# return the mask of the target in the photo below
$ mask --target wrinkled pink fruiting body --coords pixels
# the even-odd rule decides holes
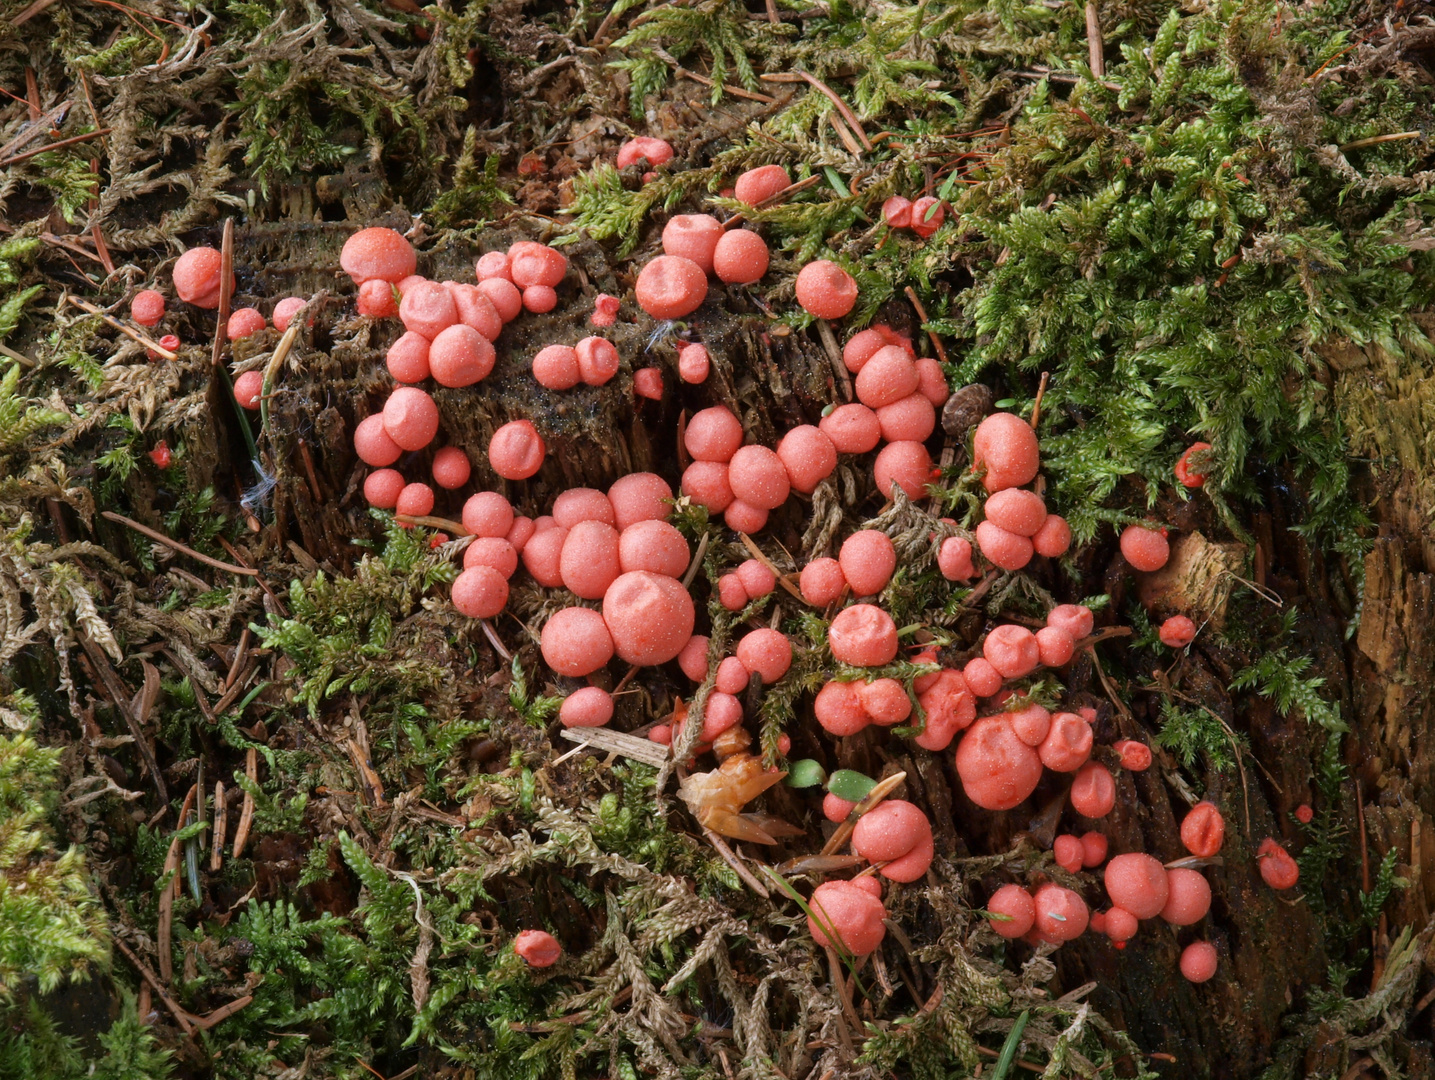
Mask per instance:
[[[646,571],[636,571],[620,575],[608,589],[603,599],[603,617],[612,636],[617,654],[628,663],[639,665],[662,664],[676,657],[693,634],[695,611],[691,596],[679,581]]]
[[[421,450],[429,444],[437,433],[439,422],[437,406],[429,394],[415,387],[400,386],[391,392],[382,412],[384,430],[397,446],[404,450],[411,451]]]
[[[676,256],[663,255],[650,260],[639,273],[635,289],[638,305],[653,318],[661,320],[681,319],[702,305],[707,293],[707,278],[701,267],[688,259]]]
[[[986,466],[986,471],[983,482],[987,491],[993,493],[1008,488],[1021,486],[1031,482],[1039,469],[1040,459],[1037,437],[1029,425],[1019,417],[1009,413],[996,413],[987,417],[978,425],[974,437],[974,466]]]
[[[489,447],[490,464],[498,475],[510,480],[520,480],[529,478],[538,472],[546,455],[546,445],[532,423],[526,420],[517,420],[504,425],[495,432]]]
[[[898,645],[896,625],[887,611],[870,604],[855,604],[839,612],[830,624],[828,634],[829,644],[834,657],[841,662],[861,667],[872,667],[888,664],[895,658]]]

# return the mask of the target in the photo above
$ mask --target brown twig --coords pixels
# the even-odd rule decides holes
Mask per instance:
[[[103,128],[91,132],[52,142],[40,147],[14,155],[4,159],[0,159],[0,168],[5,168],[34,157],[45,152],[110,134],[113,128]]]
[[[713,88],[717,85],[713,80],[683,67],[678,60],[656,46],[653,51],[658,58],[669,64],[677,74],[684,76],[702,85]],[[766,95],[746,90],[742,88],[724,84],[721,91],[732,96],[767,104],[776,104],[776,99]]]
[[[194,1024],[198,1027],[208,1030],[241,1010],[253,1001],[253,995],[245,995],[224,1005],[201,1017],[191,1015]]]
[[[1416,130],[1370,137],[1357,140],[1339,147],[1339,151],[1343,153],[1353,150],[1365,148],[1390,142],[1402,141],[1421,137],[1423,132]]]
[[[224,345],[227,340],[227,326],[232,298],[233,270],[233,217],[228,217],[225,221],[222,234],[219,303],[215,333],[212,346],[212,364],[217,369],[221,363]]]
[[[164,347],[148,336],[135,330],[124,323],[116,319],[93,304],[70,295],[65,295],[65,301],[88,313],[99,317],[109,325],[167,360],[173,361],[178,359],[178,354]]]
[[[684,589],[689,589],[698,571],[702,564],[709,541],[709,533],[704,532],[687,570],[684,575],[682,582]]]
[[[860,157],[864,149],[837,112],[828,112],[827,119],[849,152],[855,157]]]
[[[764,74],[759,77],[761,81],[785,83],[804,81],[828,97],[860,139],[863,146],[867,151],[874,148],[866,134],[859,119],[843,99],[827,85],[807,72],[775,73]]]
[[[243,661],[247,655],[250,638],[250,630],[246,625],[242,631],[240,641],[236,647],[232,661],[223,684],[223,688],[226,692],[234,685],[239,675]]]
[[[238,575],[258,577],[258,570],[226,563],[203,554],[150,528],[112,511],[102,511],[102,517],[125,525],[156,541],[214,568]]]
[[[841,351],[829,322],[824,319],[816,319],[815,324],[837,381],[841,385],[845,401],[850,402],[855,398],[851,376],[842,358]]]
[[[395,514],[395,520],[401,523],[415,525],[448,531],[457,538],[472,535],[461,523],[450,519],[429,515],[407,515]]]
[[[173,874],[173,879],[165,885],[158,900],[158,921],[156,945],[159,963],[159,975],[167,986],[173,979],[172,956],[172,938],[173,904],[181,884],[179,869],[181,843],[177,832],[170,842],[163,867],[161,877],[165,878]],[[182,827],[194,802],[196,787],[192,786],[183,803],[177,819]]]
[[[824,947],[829,963],[830,977],[840,1001],[845,1019],[852,1025],[853,1031],[859,1039],[863,1036],[864,1029],[857,1015],[848,992],[846,979],[842,971],[841,962],[835,949],[831,944]],[[839,1033],[849,1048],[852,1044],[846,1028],[839,1026]]]
[[[704,836],[724,860],[752,890],[764,899],[770,899],[770,893],[754,875],[745,867],[722,837],[707,826],[700,823]]]
[[[504,645],[489,620],[481,618],[480,622],[484,633],[490,643],[505,662],[511,664],[514,656]]]
[[[323,489],[319,481],[313,457],[306,440],[301,437],[297,441],[306,476],[315,503],[322,503],[324,499]]]
[[[921,324],[925,325],[930,320],[913,287],[907,286],[904,291],[917,314]],[[927,330],[929,338],[937,355],[937,359],[943,364],[948,364],[948,358],[944,348],[937,335],[933,330]]]
[[[236,828],[232,853],[233,858],[237,859],[241,857],[247,842],[252,823],[255,807],[253,796],[246,790],[244,796],[239,820]],[[247,750],[245,772],[251,783],[257,783],[257,750],[251,747]]]
[[[79,244],[54,234],[46,232],[41,234],[40,239],[48,245],[61,248],[72,253],[78,254],[104,266],[104,261],[100,256]]]
[[[1034,432],[1038,428],[1041,404],[1049,382],[1049,371],[1043,371],[1040,380],[1036,396],[1034,402],[1030,425]]]
[[[166,785],[138,720],[132,709],[129,697],[105,654],[85,633],[81,632],[78,637],[84,652],[99,675],[107,695],[125,720],[135,744],[145,770],[152,778],[161,803],[168,804],[169,798]]]
[[[214,811],[213,834],[211,849],[210,870],[217,872],[222,868],[223,859],[222,850],[227,835],[227,805],[225,801],[225,788],[222,780],[217,780],[214,789]]]
[[[1085,16],[1089,53],[1089,65],[1094,76],[1098,79],[1105,78],[1104,51],[1104,44],[1097,6],[1095,0],[1087,0],[1085,7]]]
[[[113,937],[113,943],[138,971],[143,979],[160,998],[187,1036],[193,1033],[192,1017],[175,1002],[153,971],[131,950],[117,937]]]

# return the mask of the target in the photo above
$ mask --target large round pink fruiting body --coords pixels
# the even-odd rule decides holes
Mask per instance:
[[[843,542],[839,556],[839,562],[845,578],[856,596],[873,596],[885,588],[896,568],[897,558],[895,547],[885,533],[875,530],[861,530],[852,534]]]
[[[485,491],[476,493],[467,500],[461,514],[462,525],[473,535],[486,537],[505,537],[514,523],[514,510],[506,498],[496,492]]]
[[[548,588],[562,587],[563,583],[560,567],[562,550],[568,530],[555,526],[546,530],[536,532],[524,546],[522,553],[524,566],[539,585]]]
[[[474,566],[488,566],[496,570],[508,580],[515,573],[518,565],[518,553],[507,539],[491,537],[474,537],[464,551],[463,563],[465,570]]]
[[[395,502],[395,513],[409,517],[422,517],[431,513],[434,507],[435,497],[432,488],[422,483],[410,483],[403,488]]]
[[[837,463],[837,451],[831,439],[817,427],[810,425],[800,425],[789,430],[779,442],[776,451],[785,468],[793,488],[804,493],[810,493],[835,470]]]
[[[755,206],[776,195],[791,184],[790,176],[784,166],[771,164],[747,170],[738,177],[734,185],[733,197],[751,206]]]
[[[377,467],[386,467],[396,462],[402,454],[403,450],[386,431],[382,412],[368,416],[360,421],[354,431],[354,445],[357,456],[366,464]]]
[[[1179,968],[1183,976],[1189,981],[1195,984],[1201,984],[1213,978],[1218,968],[1219,960],[1216,948],[1207,941],[1191,943],[1183,951],[1179,960]]]
[[[365,480],[363,487],[364,496],[371,506],[381,509],[393,509],[396,505],[399,495],[407,484],[401,473],[392,469],[378,469],[369,475]]]
[[[131,319],[144,327],[154,327],[163,319],[166,309],[165,296],[154,290],[142,290],[135,295],[131,302]]]
[[[1078,769],[1069,794],[1071,805],[1078,814],[1093,819],[1104,817],[1114,809],[1116,794],[1114,779],[1106,766],[1098,762],[1088,761]]]
[[[1003,570],[1016,571],[1025,567],[1033,557],[1034,549],[1030,539],[1003,529],[988,519],[977,524],[975,534],[980,548],[984,557]]]
[[[663,396],[663,379],[661,369],[656,367],[645,367],[633,372],[633,389],[636,396],[652,400],[661,400]]]
[[[517,420],[504,425],[497,430],[491,440],[489,448],[490,465],[498,475],[508,480],[523,480],[535,475],[541,467],[546,454],[546,445],[533,424],[527,420]]]
[[[553,287],[542,285],[531,285],[521,291],[523,309],[533,314],[544,314],[556,309],[558,299],[556,291]]]
[[[1042,666],[1062,668],[1071,661],[1075,651],[1075,641],[1065,629],[1047,626],[1037,630],[1036,635]]]
[[[416,253],[412,245],[403,235],[392,229],[379,227],[371,227],[356,232],[346,240],[340,255],[340,266],[358,285],[373,280],[395,283],[416,272]]]
[[[383,427],[391,439],[403,450],[414,451],[422,449],[432,441],[438,430],[439,418],[437,407],[430,395],[414,387],[400,386],[391,393],[383,409]]]
[[[642,472],[629,474],[617,480],[609,487],[608,496],[614,511],[614,524],[621,532],[638,521],[649,520],[666,520],[671,514],[673,493],[666,481],[655,473]]]
[[[799,272],[796,281],[796,294],[799,304],[808,312],[818,318],[833,320],[842,318],[852,310],[858,295],[857,282],[841,266],[829,260],[819,260],[806,264]]]
[[[662,245],[665,254],[687,258],[696,264],[706,273],[712,273],[715,248],[724,233],[723,225],[713,216],[705,214],[685,214],[673,216],[665,226],[662,233]]]
[[[935,408],[927,398],[918,392],[876,410],[882,438],[890,442],[904,441],[923,442],[935,431],[936,418]]]
[[[776,587],[776,575],[768,566],[756,559],[748,559],[739,565],[734,572],[743,585],[748,596],[755,599],[770,594]]]
[[[510,248],[509,255],[510,278],[519,289],[524,290],[536,286],[554,288],[562,282],[567,268],[567,259],[562,253],[551,247],[537,244],[529,244],[517,250]]]
[[[612,636],[617,654],[628,663],[644,666],[662,664],[676,657],[692,635],[696,611],[691,596],[681,583],[672,578],[646,571],[635,571],[620,575],[607,590],[603,599],[603,617]]]
[[[556,612],[544,625],[540,640],[540,648],[546,664],[558,674],[573,677],[584,677],[605,666],[613,656],[614,645],[605,621],[600,613],[587,608],[571,607]]]
[[[1046,519],[1047,512],[1044,500],[1033,492],[1019,488],[1007,488],[993,494],[985,501],[984,512],[987,520],[1007,531],[1026,538],[1034,537]]]
[[[1034,896],[1036,915],[1033,927],[1044,940],[1059,942],[1074,940],[1086,931],[1089,922],[1089,909],[1078,894],[1053,883],[1048,882],[1039,887]]]
[[[546,346],[535,355],[531,365],[532,373],[539,384],[548,389],[558,391],[571,389],[581,380],[577,354],[574,348],[566,345],[555,344]]]
[[[236,341],[266,328],[267,322],[264,317],[257,309],[250,307],[245,307],[232,312],[226,324],[226,336],[231,341]]]
[[[580,340],[574,348],[577,360],[580,379],[587,385],[594,386],[606,385],[618,372],[620,367],[620,358],[615,346],[603,337],[590,336]]]
[[[714,249],[713,271],[720,280],[728,284],[752,284],[761,279],[767,272],[771,260],[767,243],[754,231],[743,229],[730,229],[720,238]]]
[[[862,667],[875,667],[890,663],[896,656],[898,643],[895,623],[887,612],[873,604],[855,604],[838,613],[829,626],[829,645],[834,657],[840,662]]]
[[[1093,737],[1090,725],[1078,714],[1067,712],[1059,712],[1052,717],[1048,733],[1038,750],[1044,766],[1056,772],[1074,772],[1089,760],[1093,744]]]
[[[911,715],[912,703],[903,683],[891,678],[882,678],[869,681],[860,681],[854,684],[864,709],[874,723],[883,726],[892,726],[905,720]]]
[[[220,281],[222,270],[222,257],[220,252],[211,247],[195,247],[182,254],[176,262],[172,274],[176,292],[180,299],[204,309],[213,309],[219,306]]]
[[[1036,751],[1020,740],[1005,715],[978,719],[964,734],[956,752],[956,767],[967,797],[978,806],[990,810],[1010,810],[1030,796],[1041,779],[1042,765]]]
[[[780,680],[790,668],[792,661],[792,650],[790,640],[778,630],[763,627],[748,634],[736,645],[735,654],[749,672],[762,676],[765,685],[771,686]]]
[[[707,636],[694,634],[688,641],[678,655],[677,662],[681,670],[691,681],[700,682],[706,679],[708,670],[707,654],[710,640]]]
[[[839,562],[835,559],[823,557],[812,561],[805,566],[799,575],[799,589],[806,602],[818,607],[825,607],[838,599],[847,585],[846,579]]]
[[[836,408],[819,422],[819,429],[828,436],[838,453],[855,454],[866,453],[876,448],[881,438],[880,421],[873,410],[860,403],[849,403]]]
[[[475,276],[478,281],[495,278],[512,281],[509,257],[507,253],[499,251],[493,251],[483,254],[475,263]]]
[[[237,402],[244,408],[252,411],[259,409],[263,385],[263,373],[257,369],[240,374],[234,381],[234,395]]]
[[[1079,641],[1091,635],[1094,628],[1094,616],[1090,609],[1083,605],[1063,604],[1052,609],[1047,618],[1048,626],[1065,629],[1075,640]]]
[[[1197,628],[1191,619],[1183,615],[1176,615],[1168,618],[1160,625],[1159,636],[1163,644],[1175,649],[1182,649],[1190,645],[1196,635]]]
[[[896,346],[885,345],[874,353],[865,363],[856,377],[854,388],[860,402],[872,409],[878,409],[902,400],[917,392],[920,382],[914,359],[908,352]]]
[[[405,384],[417,384],[430,376],[429,359],[430,341],[413,331],[407,331],[389,347],[386,356],[386,366],[395,380]]]
[[[976,574],[972,559],[972,549],[969,541],[961,537],[948,537],[942,541],[937,558],[938,568],[943,577],[950,581],[963,582],[971,580]]]
[[[452,490],[466,485],[471,473],[471,467],[465,452],[456,447],[451,446],[442,448],[435,453],[431,468],[432,476],[438,485],[447,490]]]
[[[752,535],[760,531],[766,526],[769,516],[769,510],[752,505],[735,497],[724,513],[724,521],[727,527],[741,533]]]
[[[569,530],[560,555],[560,571],[565,587],[579,597],[592,600],[601,599],[620,572],[619,555],[619,534],[611,525],[598,521],[580,521]]]
[[[1144,572],[1151,572],[1161,569],[1169,559],[1169,543],[1160,531],[1137,525],[1130,525],[1121,533],[1120,546],[1122,554],[1133,569]]]
[[[1104,881],[1107,892],[1113,903],[1134,915],[1137,919],[1149,919],[1158,916],[1169,898],[1169,882],[1166,870],[1156,858],[1142,853],[1128,853],[1112,857],[1105,870]]]
[[[694,343],[682,348],[678,357],[678,369],[680,380],[691,385],[697,385],[706,381],[711,371],[711,361],[708,351],[704,345]]]
[[[1005,916],[1005,919],[988,919],[990,928],[1001,937],[1013,940],[1023,937],[1031,930],[1036,914],[1034,900],[1027,890],[1016,884],[1005,884],[995,891],[986,903],[986,910],[997,916]]]
[[[1193,806],[1183,819],[1180,828],[1180,835],[1183,845],[1194,855],[1207,858],[1217,855],[1223,846],[1225,828],[1224,819],[1218,808],[1209,801],[1202,801]]]
[[[728,468],[725,462],[695,461],[684,472],[681,483],[682,493],[690,498],[694,503],[704,506],[712,516],[722,513],[733,501],[734,497],[728,480]]]
[[[272,312],[272,322],[275,328],[282,332],[287,331],[293,319],[301,309],[305,307],[307,303],[305,299],[297,297],[290,297],[279,300]],[[311,315],[307,325],[313,326],[313,319]]]
[[[450,291],[437,282],[428,281],[416,284],[405,292],[399,306],[399,316],[406,328],[432,341],[444,330],[459,322],[456,303]]]
[[[1021,418],[1009,413],[996,413],[987,417],[978,425],[974,437],[974,467],[985,466],[984,487],[990,493],[1031,483],[1040,467],[1039,446],[1035,431]]]
[[[894,484],[902,489],[908,498],[915,501],[926,496],[926,488],[932,477],[932,463],[930,455],[925,446],[918,442],[903,441],[888,443],[878,454],[874,464],[874,475],[878,489],[884,495],[890,497]]]
[[[677,256],[663,255],[652,259],[640,271],[635,288],[635,295],[640,307],[655,319],[663,320],[680,319],[698,309],[707,296],[707,278],[702,268],[691,260]]]
[[[460,323],[475,330],[491,343],[501,334],[504,322],[492,300],[476,286],[465,284],[450,284],[450,291],[455,303]]]
[[[931,824],[922,810],[912,803],[898,799],[888,799],[862,816],[853,830],[852,843],[854,852],[871,862],[890,862],[901,858],[932,835]]]
[[[727,407],[719,405],[701,410],[694,414],[688,422],[684,434],[684,447],[696,461],[728,462],[742,445],[743,433],[741,422]]]
[[[1160,914],[1161,918],[1172,925],[1183,926],[1192,925],[1204,918],[1211,906],[1212,894],[1209,883],[1203,874],[1196,870],[1176,868],[1168,871],[1168,899]]]
[[[814,700],[813,713],[819,724],[828,733],[838,737],[850,736],[864,729],[871,723],[854,684],[830,680],[819,691]]]
[[[518,316],[523,309],[523,295],[512,282],[503,278],[488,278],[480,281],[476,287],[484,296],[488,298],[504,323],[510,322]]]
[[[976,696],[984,698],[993,696],[1000,691],[1003,681],[1003,675],[984,657],[975,657],[963,667],[963,676],[969,687]]]
[[[791,485],[786,469],[777,453],[765,446],[750,445],[739,448],[729,462],[729,483],[736,498],[751,506],[766,510],[772,510],[782,505],[788,497]]]
[[[879,946],[885,935],[884,919],[886,912],[882,902],[865,889],[841,880],[825,882],[814,889],[809,905],[808,927],[815,941],[822,947],[839,945],[854,956],[867,956]],[[835,943],[829,933],[837,938]]]
[[[491,618],[497,616],[506,604],[509,592],[508,582],[497,570],[486,566],[477,566],[463,571],[453,583],[451,591],[452,601],[459,612],[471,618]]]
[[[475,384],[487,377],[494,367],[496,355],[493,345],[477,331],[461,322],[443,330],[433,339],[428,356],[430,372],[436,382],[445,387],[460,388]]]
[[[614,710],[613,698],[609,693],[597,687],[583,687],[564,699],[559,711],[559,720],[566,727],[600,727],[605,725],[611,720]]]
[[[611,502],[605,493],[591,488],[571,488],[559,494],[553,503],[552,518],[561,527],[570,529],[582,521],[597,521],[616,527],[616,515]]]
[[[1014,624],[1004,624],[995,628],[988,634],[983,646],[983,655],[1004,678],[1021,678],[1036,669],[1040,664],[1039,648],[1034,635],[1028,628]]]

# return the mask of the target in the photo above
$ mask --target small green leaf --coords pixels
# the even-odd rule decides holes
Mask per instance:
[[[1003,1080],[1008,1075],[1020,1045],[1022,1035],[1029,1018],[1029,1009],[1021,1013],[1008,1036],[991,1076],[991,1080]]]
[[[859,802],[876,787],[876,781],[865,775],[855,771],[843,769],[832,773],[826,785],[828,791],[849,802]]]
[[[787,785],[794,788],[808,788],[822,785],[827,777],[826,771],[815,759],[802,759],[791,763],[786,781]]]
[[[851,194],[850,192],[835,169],[830,166],[824,166],[823,170],[830,186],[843,198],[849,198]]]

